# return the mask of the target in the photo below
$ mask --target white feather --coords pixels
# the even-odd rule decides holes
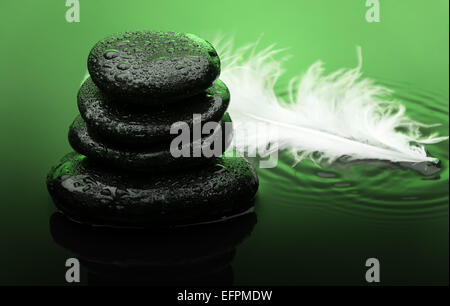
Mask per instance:
[[[324,161],[332,162],[341,157],[351,160],[364,159],[388,160],[394,162],[438,162],[436,158],[427,156],[424,144],[436,143],[448,139],[434,134],[422,137],[421,128],[430,127],[412,120],[405,115],[405,107],[397,101],[393,101],[391,89],[376,84],[370,79],[361,77],[361,66],[362,60],[360,48],[358,48],[359,65],[352,69],[344,69],[325,75],[322,62],[316,62],[301,77],[292,79],[287,89],[287,102],[275,93],[275,85],[283,72],[280,62],[273,58],[278,51],[271,47],[255,52],[256,44],[232,51],[231,42],[221,47],[219,42],[218,49],[223,64],[221,78],[229,87],[231,95],[231,102],[228,110],[235,126],[234,149],[243,154],[259,152],[263,156],[274,150],[289,150],[298,162],[307,157],[319,162]]]

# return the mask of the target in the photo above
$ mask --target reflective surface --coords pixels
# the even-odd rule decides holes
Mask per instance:
[[[160,229],[146,230],[91,227],[73,222],[60,213],[54,213],[50,220],[50,228],[53,239],[59,245],[70,252],[73,256],[79,260],[88,275],[84,282],[90,285],[118,284],[123,285],[214,285],[233,285],[233,274],[231,263],[234,257],[236,248],[251,232],[256,222],[256,213],[250,212],[244,215],[220,222],[172,229]]]

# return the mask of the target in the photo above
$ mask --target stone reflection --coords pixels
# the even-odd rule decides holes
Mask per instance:
[[[50,228],[53,239],[57,244],[66,249],[76,258],[80,261],[83,269],[88,272],[87,284],[92,285],[190,285],[231,285],[233,281],[233,271],[231,265],[237,246],[245,240],[251,233],[257,221],[256,213],[251,212],[219,222],[174,228],[133,229],[94,227],[74,222],[61,213],[57,212],[50,217]]]

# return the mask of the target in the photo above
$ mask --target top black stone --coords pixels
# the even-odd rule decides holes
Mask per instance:
[[[127,98],[133,102],[148,104],[156,104],[188,97],[198,94],[211,86],[220,73],[220,61],[216,51],[210,43],[192,34],[169,32],[138,31],[111,35],[95,44],[88,57],[88,69],[92,79],[96,85],[106,93],[116,97]]]

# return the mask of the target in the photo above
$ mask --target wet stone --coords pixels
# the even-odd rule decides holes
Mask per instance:
[[[166,142],[158,144],[152,145],[146,148],[134,148],[127,146],[119,146],[107,142],[92,135],[81,116],[77,116],[69,129],[69,141],[74,150],[100,163],[116,168],[128,171],[158,173],[156,172],[181,171],[195,167],[199,167],[214,161],[214,156],[208,156],[193,157],[195,142],[188,143],[190,155],[189,157],[174,157],[170,149],[171,142]],[[225,123],[231,123],[230,117],[226,114],[223,119],[213,132],[208,135],[203,136],[201,144],[196,147],[212,147],[214,150],[214,140],[218,138],[217,144],[220,140],[220,150],[222,154],[229,146],[232,139],[232,127],[225,128]]]
[[[122,97],[122,102],[131,102],[150,105],[165,104],[175,100],[189,97],[200,93],[212,85],[220,73],[220,61],[217,53],[210,43],[192,34],[168,32],[137,31],[129,34],[114,34],[96,43],[88,56],[88,69],[94,83],[109,96]],[[130,71],[129,77],[122,77],[118,75],[125,70]],[[180,73],[178,62],[186,63]],[[193,62],[191,58],[197,58]]]
[[[217,158],[214,163],[193,171],[184,171],[175,173],[155,175],[139,175],[121,171],[115,171],[108,167],[104,167],[77,153],[69,153],[55,166],[51,170],[47,177],[47,186],[50,194],[57,207],[70,218],[92,224],[119,226],[131,226],[156,223],[171,224],[189,224],[238,214],[248,210],[252,205],[252,200],[258,188],[258,179],[251,165],[244,158]],[[121,194],[117,195],[117,190],[121,190]]]
[[[90,131],[113,143],[137,146],[144,146],[150,143],[160,142],[175,137],[169,133],[171,125],[176,122],[186,122],[191,129],[193,125],[193,114],[200,114],[202,122],[219,122],[225,113],[230,101],[230,95],[226,86],[222,81],[218,80],[202,94],[193,97],[188,101],[183,101],[166,107],[154,108],[145,108],[117,103],[102,93],[89,77],[81,87],[78,94],[78,108]]]
[[[230,94],[226,85],[218,79],[220,71],[220,61],[216,51],[208,42],[194,35],[170,32],[139,31],[112,35],[98,42],[92,49],[88,57],[88,68],[90,75],[83,83],[78,93],[78,106],[80,113],[69,128],[68,141],[75,151],[63,157],[57,165],[52,167],[47,177],[47,188],[57,208],[70,219],[92,225],[144,227],[160,224],[164,226],[183,225],[214,221],[248,212],[258,188],[258,179],[252,166],[243,158],[221,156],[231,144],[233,130],[230,117],[226,112],[230,102]]]

